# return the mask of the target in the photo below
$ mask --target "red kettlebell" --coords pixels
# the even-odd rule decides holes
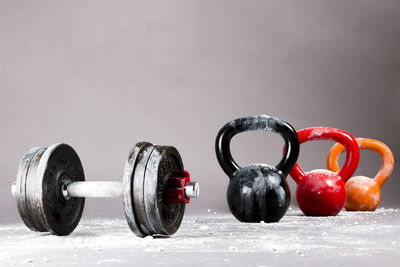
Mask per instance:
[[[342,209],[346,201],[346,194],[345,183],[354,173],[358,165],[360,153],[357,142],[353,136],[342,130],[334,128],[324,127],[305,128],[297,132],[300,144],[312,140],[332,140],[342,144],[346,150],[346,159],[342,168],[338,172],[334,172],[324,169],[319,169],[308,172],[304,172],[296,162],[296,164],[290,174],[297,184],[296,197],[298,204],[303,213],[308,216],[333,216],[338,214]]]

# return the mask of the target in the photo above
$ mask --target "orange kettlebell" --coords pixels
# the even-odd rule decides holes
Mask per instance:
[[[381,198],[380,188],[387,180],[392,172],[394,163],[393,155],[390,149],[383,143],[374,139],[360,138],[356,138],[358,144],[360,149],[366,149],[378,152],[382,158],[382,167],[376,176],[371,179],[364,176],[356,176],[349,179],[345,185],[347,193],[347,198],[344,208],[349,211],[374,211],[379,205]],[[327,165],[328,169],[335,172],[339,171],[338,160],[339,154],[345,151],[345,147],[337,142],[330,150],[327,159]]]

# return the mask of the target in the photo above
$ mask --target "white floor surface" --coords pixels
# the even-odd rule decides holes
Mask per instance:
[[[341,212],[337,217],[304,217],[300,211],[290,209],[279,223],[265,224],[267,223],[251,224],[240,223],[231,214],[219,214],[212,212],[198,216],[187,215],[177,233],[170,237],[157,237],[137,238],[129,229],[125,221],[121,219],[113,220],[107,219],[83,220],[71,235],[64,237],[55,236],[44,233],[31,232],[22,223],[13,225],[0,225],[0,266],[171,266],[333,266],[400,266],[400,209],[380,209],[375,212]]]

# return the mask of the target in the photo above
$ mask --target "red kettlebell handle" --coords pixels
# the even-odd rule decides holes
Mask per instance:
[[[307,141],[316,140],[332,140],[342,144],[346,150],[346,158],[343,167],[339,170],[338,174],[343,180],[345,182],[353,175],[358,165],[360,154],[358,145],[356,140],[353,136],[346,132],[342,130],[336,128],[324,127],[313,127],[300,130],[297,132],[299,139],[299,144],[303,143]],[[297,163],[296,163],[290,174],[293,179],[299,184],[300,179],[305,176],[305,173]]]

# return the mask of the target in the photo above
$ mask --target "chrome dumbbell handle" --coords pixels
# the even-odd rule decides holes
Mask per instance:
[[[196,182],[189,182],[185,187],[185,196],[188,198],[197,198],[199,195],[200,191],[200,187],[198,183]]]
[[[72,182],[68,184],[63,188],[63,192],[64,196],[69,197],[77,197],[92,198],[92,197],[96,198],[101,197],[105,198],[122,197],[122,182],[98,182],[100,181],[94,182],[86,181],[84,182]]]
[[[107,182],[99,181],[93,182],[89,181],[81,182],[71,182],[66,179],[63,185],[62,192],[65,198],[68,199],[72,197],[95,198],[105,198],[122,197],[122,182]],[[189,182],[185,187],[185,193],[186,197],[191,198],[197,198],[199,194],[199,184],[196,182]],[[16,192],[16,182],[14,182],[11,187],[11,193],[15,198]]]
[[[98,197],[108,198],[117,197],[122,197],[122,182],[105,182],[101,181],[93,182],[89,181],[81,182],[72,182],[67,179],[63,181],[62,193],[66,199],[73,197],[81,197],[85,198]],[[14,197],[16,196],[16,182],[14,182],[11,187],[11,192]]]

